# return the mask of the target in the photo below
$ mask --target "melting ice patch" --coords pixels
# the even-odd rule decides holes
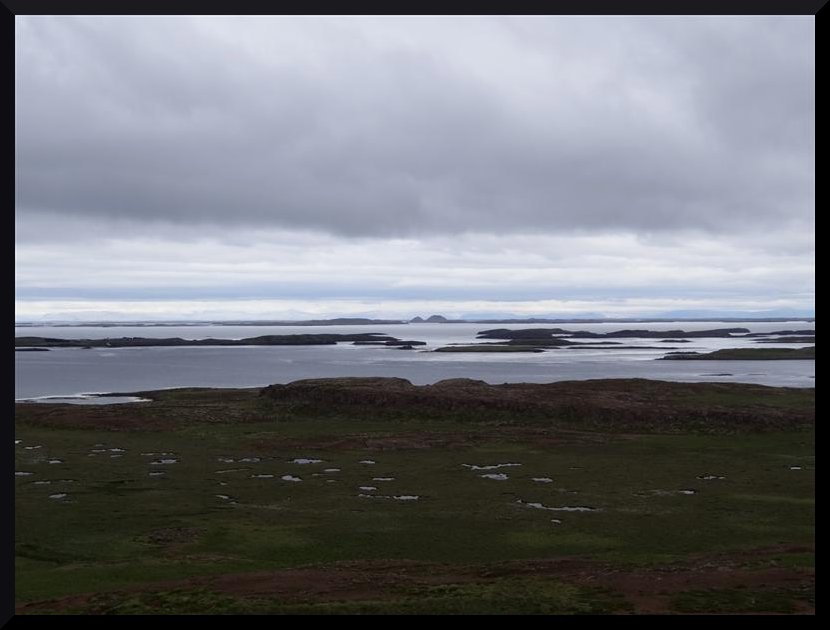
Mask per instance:
[[[68,495],[65,493],[59,493],[50,495],[49,496],[50,499],[62,499],[66,497]]]
[[[322,471],[326,473],[340,472],[342,470],[339,468],[327,468]]]
[[[18,477],[26,476],[30,476],[34,474],[33,472],[21,471],[17,471],[13,474]]]
[[[392,496],[388,495],[383,495],[365,494],[361,493],[361,494],[356,495],[361,498],[386,499],[391,499],[401,501],[416,501],[420,499],[420,495],[396,495]]]
[[[377,487],[369,486],[362,486],[358,488],[363,491],[376,491],[377,489]]]
[[[178,459],[170,458],[165,458],[163,459],[157,460],[150,463],[152,465],[170,465],[178,463]]]
[[[291,475],[285,475],[281,477],[281,480],[294,482],[298,482],[302,481],[302,479],[298,477]]]
[[[500,463],[502,464],[488,465],[483,466],[467,464],[462,464],[462,466],[466,467],[472,470],[492,470],[504,467],[513,467],[520,466],[523,464],[517,463]]]
[[[502,481],[508,479],[508,475],[503,473],[492,473],[490,474],[484,474],[480,475],[480,477],[489,479]]]
[[[272,474],[257,474],[250,477],[255,478],[272,478],[275,476]]]
[[[393,481],[396,479],[393,477],[376,477],[371,480],[375,481]]]
[[[303,465],[312,464],[322,463],[324,461],[319,459],[305,458],[295,458],[291,463]]]
[[[552,483],[553,479],[552,478],[544,477],[540,477],[531,479],[535,482],[544,483]]]
[[[722,480],[726,478],[725,476],[714,475],[710,474],[705,474],[707,475],[699,475],[698,474],[697,479],[704,480]]]
[[[376,462],[372,460],[361,460],[359,463],[363,464],[372,465],[376,464]]]
[[[533,502],[525,502],[519,498],[516,502],[531,508],[552,511],[579,512],[597,511],[597,508],[582,506],[573,506],[551,507],[546,506],[541,503]]]

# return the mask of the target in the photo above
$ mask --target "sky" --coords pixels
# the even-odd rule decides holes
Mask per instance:
[[[815,24],[813,16],[556,16],[510,17],[16,16],[15,53],[15,309],[17,321],[105,319],[294,319],[349,316],[406,318],[441,313],[449,317],[641,317],[671,315],[815,316]]]

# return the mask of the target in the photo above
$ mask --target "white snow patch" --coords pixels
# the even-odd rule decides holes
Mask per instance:
[[[492,473],[490,474],[486,474],[480,475],[480,477],[489,479],[502,481],[508,479],[508,475],[503,473]]]
[[[326,473],[340,472],[342,470],[339,468],[327,468],[322,471]]]
[[[290,475],[285,475],[280,478],[285,481],[298,482],[302,481],[302,479],[298,477]]]
[[[275,476],[272,474],[255,474],[257,475],[252,475],[252,478],[272,478]]]
[[[552,511],[579,512],[597,511],[597,508],[582,506],[574,506],[552,507],[545,506],[541,503],[531,502],[525,502],[519,499],[516,502],[531,508]]]
[[[362,486],[358,489],[365,491],[376,491],[377,489],[377,487],[369,486]]]
[[[178,459],[168,458],[164,458],[166,459],[162,459],[155,461],[151,462],[150,465],[169,465],[178,463]]]
[[[17,471],[13,474],[16,476],[21,476],[19,477],[26,476],[30,476],[34,474],[33,472],[19,471]]]
[[[553,479],[552,478],[544,477],[541,477],[537,478],[533,478],[531,479],[535,482],[544,483],[552,483]]]
[[[66,497],[68,495],[65,493],[59,493],[55,494],[49,495],[49,498],[54,499],[62,499]]]
[[[512,467],[521,466],[521,463],[501,463],[503,464],[487,465],[483,466],[467,464],[462,464],[462,466],[466,467],[472,470],[492,470],[504,467]]]
[[[375,481],[393,481],[396,479],[393,477],[376,477],[371,480]]]
[[[303,465],[312,464],[322,463],[324,461],[319,459],[305,458],[295,458],[291,463]]]
[[[372,465],[376,464],[376,461],[370,460],[361,460],[359,463],[363,464]]]

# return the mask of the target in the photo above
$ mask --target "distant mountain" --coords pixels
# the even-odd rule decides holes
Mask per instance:
[[[446,323],[451,321],[441,315],[436,315],[434,314],[427,318],[426,321],[428,323]]]
[[[422,317],[418,316],[417,316],[408,321],[410,322],[408,323],[422,323],[425,321]]]

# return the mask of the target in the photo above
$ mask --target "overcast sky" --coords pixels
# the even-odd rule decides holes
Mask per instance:
[[[289,318],[358,315],[401,318],[417,315],[644,316],[668,313],[814,314],[815,36],[813,16],[771,17],[192,17],[17,16],[16,26],[16,319]]]

